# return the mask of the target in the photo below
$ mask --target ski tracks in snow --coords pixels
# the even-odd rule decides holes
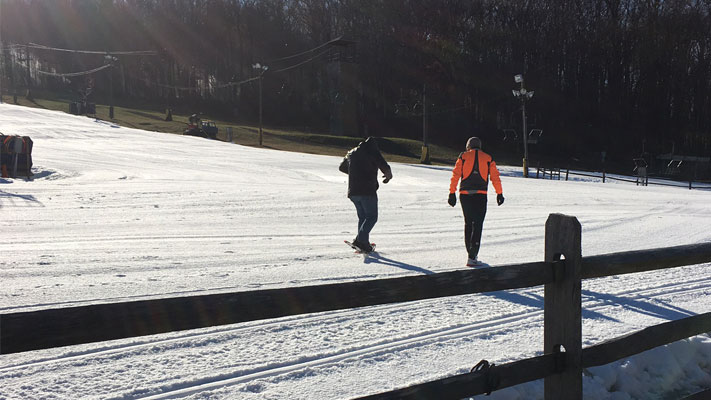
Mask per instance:
[[[0,367],[0,378],[13,387],[12,378],[42,380],[46,374],[61,374],[64,369],[75,370],[78,365],[92,365],[91,371],[101,373],[102,365],[112,364],[106,373],[113,373],[118,369],[129,369],[132,363],[142,364],[141,356],[156,351],[167,351],[172,359],[185,359],[206,364],[204,370],[213,372],[198,377],[177,375],[167,380],[159,374],[149,374],[128,392],[113,393],[117,398],[168,399],[186,397],[215,390],[260,391],[262,386],[251,385],[256,381],[277,383],[286,379],[299,379],[301,372],[317,369],[347,368],[352,364],[418,350],[448,342],[473,341],[485,341],[511,331],[539,330],[533,334],[542,336],[543,313],[542,296],[539,289],[532,289],[420,301],[404,305],[398,304],[371,307],[370,318],[363,319],[363,310],[348,310],[288,317],[266,322],[261,321],[171,334],[136,338],[111,345],[86,345],[50,350],[51,355]],[[636,302],[653,302],[661,308],[658,298],[672,296],[689,296],[694,293],[711,291],[711,281],[703,276],[689,275],[689,280],[663,283],[652,281],[650,286],[600,296],[589,290],[583,289],[583,310],[585,318],[612,318],[623,309],[644,312],[643,307],[625,307]],[[256,342],[263,342],[260,351],[264,351],[263,362],[257,365],[239,365],[240,344],[246,350]],[[466,323],[479,313],[477,308],[498,307],[499,313],[482,313],[493,317]],[[313,331],[314,326],[321,326],[321,337],[304,340],[298,336]],[[284,350],[278,343],[299,343],[303,344],[297,349]],[[350,331],[347,335],[336,333],[334,329]],[[610,301],[610,296],[626,300],[621,302]],[[687,311],[670,307],[670,311],[683,313]],[[155,364],[152,369],[159,371],[164,367]],[[112,393],[110,389],[103,391],[99,389],[99,393]],[[292,337],[279,339],[282,334]],[[510,354],[515,360],[520,355]]]

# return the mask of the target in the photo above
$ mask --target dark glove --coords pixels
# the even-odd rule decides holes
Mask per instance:
[[[382,182],[385,184],[387,184],[392,178],[391,174],[390,176],[383,175],[383,179],[384,178]]]
[[[497,201],[498,206],[499,206],[503,204],[505,199],[504,198],[503,194],[498,194],[496,199]]]
[[[455,206],[457,201],[456,198],[456,194],[454,193],[450,193],[449,196],[448,200],[448,204],[453,207]]]

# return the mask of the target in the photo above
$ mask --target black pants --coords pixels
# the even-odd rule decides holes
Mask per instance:
[[[465,244],[469,257],[473,259],[477,257],[480,247],[483,224],[487,208],[487,195],[483,194],[460,194],[460,203],[463,211],[465,222]]]

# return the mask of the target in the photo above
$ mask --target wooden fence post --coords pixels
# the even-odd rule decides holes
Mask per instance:
[[[575,217],[558,214],[550,214],[546,223],[545,244],[545,262],[564,261],[554,264],[555,281],[544,286],[544,354],[555,353],[562,345],[565,352],[562,357],[564,361],[559,372],[544,379],[544,400],[564,399],[569,400],[582,400],[582,334],[581,311],[581,272],[582,262],[581,239],[581,225]]]

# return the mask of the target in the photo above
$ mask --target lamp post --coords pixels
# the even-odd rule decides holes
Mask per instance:
[[[426,85],[427,84],[423,85],[422,100],[423,107],[422,118],[423,141],[421,157],[421,164],[430,164],[430,158],[428,148],[428,142],[427,119],[427,108],[426,89]]]
[[[262,82],[264,73],[268,70],[268,66],[259,64],[261,63],[255,63],[252,67],[259,71],[258,83],[259,89],[259,146],[261,147],[263,143],[263,128],[262,117],[263,113],[262,100],[263,99],[262,92]]]
[[[119,59],[107,53],[104,58],[108,65],[110,65],[109,70],[109,88],[110,92],[109,107],[109,118],[114,119],[113,93],[113,71],[114,63]]]
[[[32,94],[31,83],[31,77],[30,64],[31,60],[30,57],[29,48],[26,44],[25,47],[25,57],[24,61],[26,62],[27,70],[26,72],[27,88],[26,98],[31,101],[33,100]]]
[[[524,148],[523,169],[523,175],[526,179],[528,176],[528,142],[527,127],[525,105],[526,107],[526,101],[531,99],[534,95],[534,91],[527,91],[524,86],[523,76],[520,74],[514,75],[514,80],[516,83],[520,83],[520,90],[512,90],[513,95],[521,100],[523,141]]]

